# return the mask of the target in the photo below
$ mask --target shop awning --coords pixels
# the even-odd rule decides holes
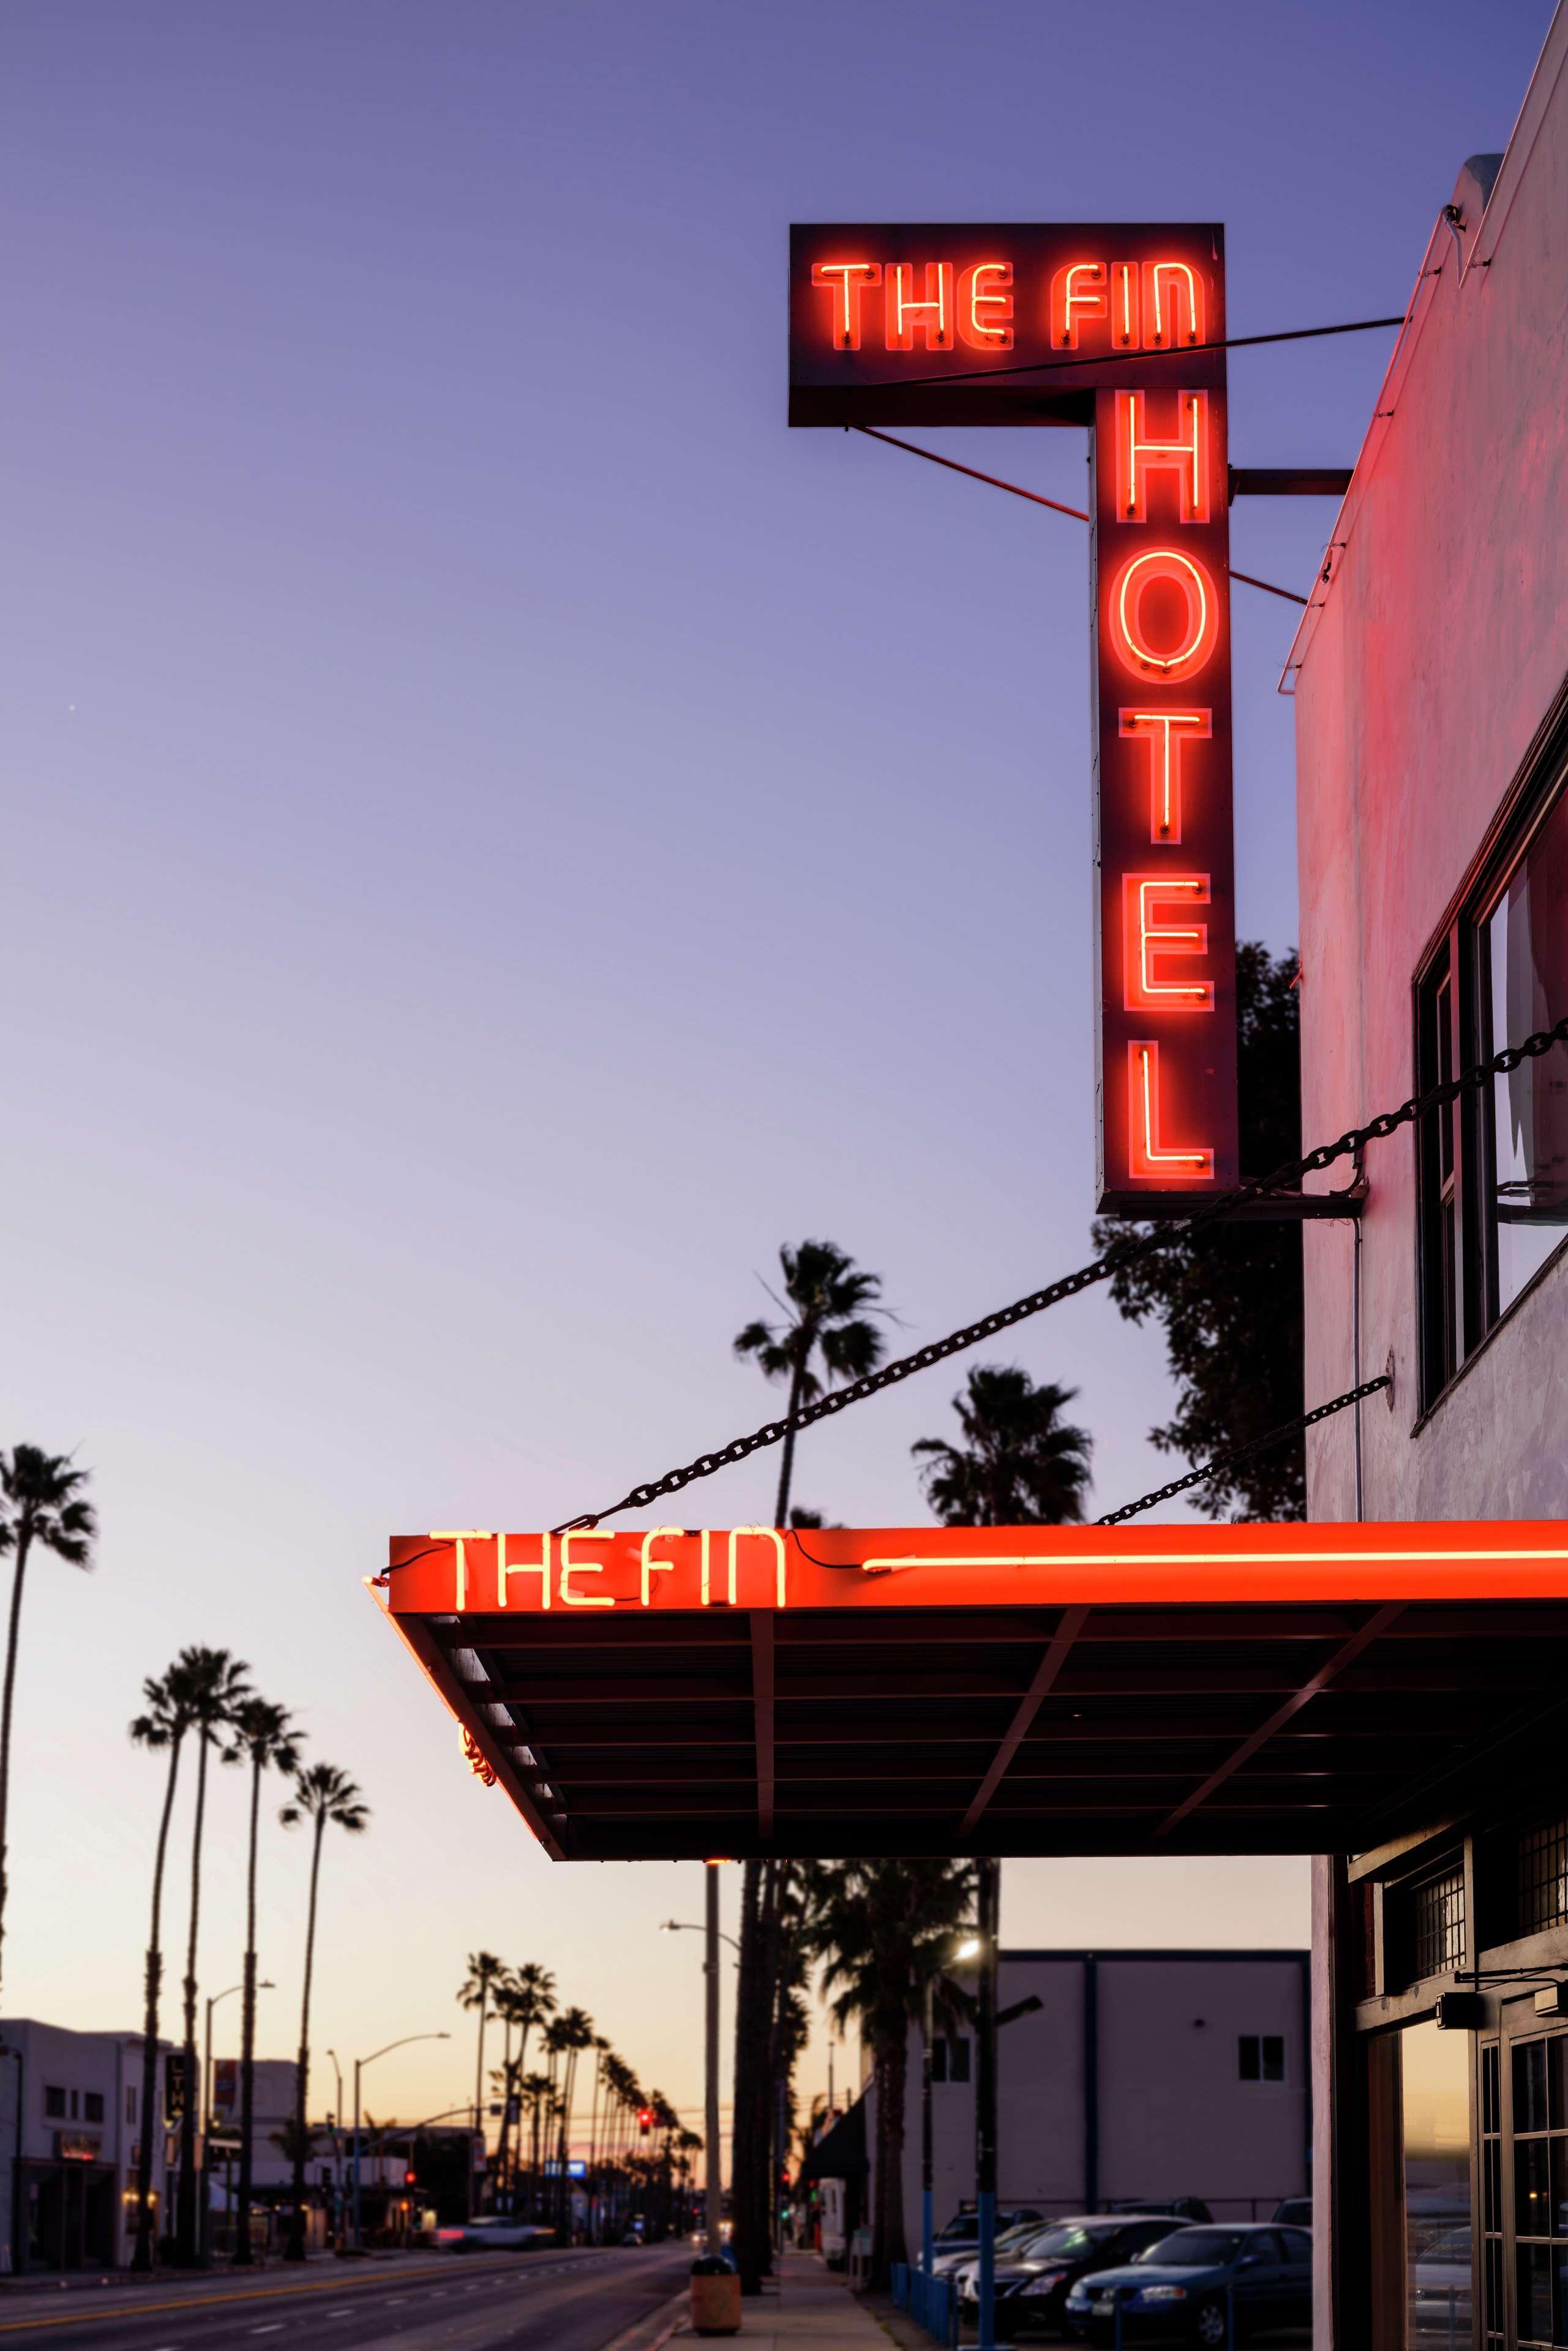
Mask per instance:
[[[1022,1855],[1361,1851],[1448,1817],[1559,1742],[1568,1708],[1568,1523],[1482,1523],[813,1531],[731,1530],[397,1537],[376,1595],[459,1724],[474,1768],[500,1785],[553,1858],[583,1860],[942,1853]]]
[[[800,2168],[796,2188],[818,2179],[865,2178],[870,2170],[866,2140],[866,2119],[863,2097],[854,2102],[809,2149]]]

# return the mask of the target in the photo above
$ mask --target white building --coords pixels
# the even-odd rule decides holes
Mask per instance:
[[[142,2135],[141,2092],[142,2039],[137,2032],[80,2032],[31,2020],[0,2022],[0,2262],[4,2270],[111,2268],[129,2262],[135,2236],[137,2168]],[[167,2211],[165,2137],[160,2112],[151,2116],[153,2189],[160,2230]],[[167,2043],[160,2043],[158,2089],[161,2106]]]
[[[1311,2158],[1309,1954],[1303,1950],[1001,1951],[998,1966],[998,2014],[1038,2001],[998,2028],[998,2206],[1030,2206],[1048,2216],[1090,2212],[1118,2203],[1197,2197],[1220,2219],[1268,2218],[1280,2199],[1309,2191]],[[936,2226],[975,2198],[975,2053],[970,2031],[934,2043],[933,2133]],[[922,2036],[912,2029],[908,2047],[904,2171],[905,2238],[912,2252],[920,2245]],[[874,2091],[868,2091],[865,2146],[875,2149]]]

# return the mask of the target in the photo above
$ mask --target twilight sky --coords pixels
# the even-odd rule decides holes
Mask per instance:
[[[7,2012],[127,2027],[135,2022],[158,1773],[124,1739],[141,1680],[186,1640],[230,1646],[368,1794],[371,1833],[329,1856],[314,2042],[348,2058],[406,2032],[463,2032],[377,2068],[372,2108],[413,2117],[459,2100],[473,2067],[454,1993],[470,1947],[545,1961],[643,2074],[685,2107],[700,2100],[697,1949],[654,1922],[700,1915],[696,1868],[554,1870],[461,1764],[455,1737],[360,1588],[393,1531],[556,1522],[767,1416],[775,1396],[728,1353],[783,1240],[827,1234],[880,1271],[910,1345],[1082,1261],[1092,1198],[1087,558],[1082,528],[843,434],[784,429],[784,256],[790,218],[1222,219],[1235,333],[1398,311],[1464,156],[1504,143],[1549,17],[1542,0],[1496,0],[1484,29],[1458,0],[1126,0],[1114,11],[1018,0],[11,0],[0,33],[0,185],[6,216],[0,657],[9,1151],[0,1176],[1,1439],[79,1449],[104,1525],[93,1577],[42,1563],[26,1599],[5,1974]],[[1305,1865],[1009,1865],[1004,1938],[1015,1943],[1304,1941]],[[1286,946],[1294,925],[1291,706],[1275,695],[1293,610],[1235,591],[1239,932]],[[1170,1405],[1159,1345],[1091,1297],[1023,1330],[999,1357],[1077,1385],[1107,1509],[1171,1474],[1145,1437]],[[1239,465],[1351,461],[1392,340],[1383,334],[1235,357],[1231,455]],[[921,1379],[803,1440],[798,1498],[851,1523],[923,1520],[908,1446],[946,1429],[962,1366]],[[265,1850],[266,2053],[293,2046],[306,1855],[277,1831]],[[1232,516],[1235,562],[1302,589],[1333,519],[1322,502],[1241,502]],[[214,1791],[203,1991],[238,1979],[242,1789]],[[948,434],[944,450],[1082,503],[1081,434]],[[771,1510],[768,1456],[702,1493],[710,1524]]]

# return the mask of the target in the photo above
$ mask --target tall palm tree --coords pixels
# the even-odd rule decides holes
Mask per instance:
[[[12,1552],[14,1559],[3,1694],[0,1703],[0,1951],[3,1948],[7,1889],[7,1828],[14,1690],[24,1584],[29,1557],[35,1546],[51,1551],[68,1563],[85,1568],[91,1565],[90,1548],[97,1531],[94,1511],[78,1492],[89,1473],[71,1468],[68,1457],[51,1457],[34,1445],[18,1444],[8,1458],[0,1452],[0,1496],[5,1510],[0,1520],[0,1552]]]
[[[287,1709],[254,1696],[238,1706],[232,1721],[233,1743],[224,1753],[225,1763],[249,1765],[251,1775],[246,1887],[246,1941],[243,1970],[239,2198],[239,2226],[233,2259],[246,2266],[253,2261],[249,2224],[253,2179],[253,2135],[256,1965],[256,1884],[260,1793],[264,1771],[273,1767],[290,1779],[298,1771],[303,1734],[293,1724]]]
[[[167,1751],[169,1761],[155,1853],[150,1939],[146,1959],[144,2024],[137,2153],[137,2220],[132,2271],[146,2273],[153,2265],[152,2179],[153,2135],[159,2122],[157,2068],[162,1956],[161,1945],[161,1906],[169,1834],[183,1739],[191,1724],[185,1668],[178,1659],[162,1677],[145,1678],[142,1690],[147,1709],[129,1726],[132,1740],[152,1751]]]
[[[956,1930],[974,1915],[975,1865],[949,1859],[876,1860],[823,1865],[810,1933],[812,1950],[823,1962],[821,1987],[840,2029],[854,2021],[873,2056],[877,2099],[872,2262],[873,2283],[884,2283],[892,2265],[906,2259],[903,2210],[903,2162],[908,2026],[924,2018],[927,1985],[935,1987],[934,2008],[945,2022],[962,2011],[962,1998],[942,1971]]]
[[[788,1382],[789,1394],[773,1524],[782,1529],[791,1525],[790,1499],[799,1413],[830,1384],[864,1376],[875,1368],[884,1353],[883,1336],[864,1312],[881,1294],[881,1278],[860,1268],[831,1241],[805,1240],[796,1249],[780,1246],[784,1319],[776,1325],[756,1320],[737,1334],[735,1353],[754,1358],[768,1379]],[[770,1970],[769,1884],[763,1863],[748,1859],[742,1878],[740,1957],[736,2004],[734,2148],[731,2171],[735,2252],[744,2293],[756,2294],[769,2262],[767,2050],[777,1987]]]
[[[1061,1416],[1078,1392],[1049,1382],[1037,1386],[1028,1373],[1016,1366],[977,1366],[969,1371],[965,1390],[953,1399],[965,1440],[957,1447],[936,1437],[919,1441],[911,1448],[915,1458],[926,1457],[921,1474],[926,1499],[943,1523],[955,1526],[1080,1523],[1091,1479],[1092,1436]]]
[[[484,2132],[484,2053],[488,2010],[493,1991],[507,1975],[506,1963],[492,1952],[481,1950],[468,1954],[468,1974],[456,1996],[460,2004],[469,2011],[478,2010],[476,2085],[474,2105],[474,2131],[481,2137]],[[474,2172],[470,2166],[469,2181],[469,2211],[474,2210]]]
[[[226,1651],[193,1646],[180,1652],[190,1724],[197,1738],[197,1781],[192,1839],[191,1884],[186,1969],[183,1983],[183,2045],[186,2090],[181,2125],[181,2153],[176,2223],[176,2261],[183,2266],[195,2266],[203,2257],[202,2210],[205,2202],[204,2183],[198,2176],[199,2080],[196,2052],[197,1957],[201,1897],[201,1875],[208,1760],[213,1745],[253,1692],[246,1677],[248,1667]]]
[[[512,2144],[512,2109],[517,2097],[517,2083],[525,2069],[529,2032],[556,2011],[555,1976],[537,1962],[526,1962],[505,1974],[494,1995],[494,2004],[506,2027],[507,2038],[501,2078],[503,2111],[497,2161],[497,2178],[505,2182]],[[511,2053],[511,2032],[516,2030],[519,2036],[516,2057]]]
[[[548,2102],[554,2087],[547,2074],[537,2072],[522,2077],[518,2093],[528,2109],[530,2126],[530,2176],[528,2212],[530,2218],[538,2218],[541,2138]]]
[[[733,1343],[736,1354],[754,1357],[768,1379],[787,1381],[789,1390],[774,1524],[788,1527],[798,1414],[822,1393],[823,1384],[862,1377],[875,1368],[884,1351],[883,1336],[861,1311],[880,1295],[881,1278],[854,1267],[853,1260],[831,1242],[806,1240],[797,1249],[780,1246],[785,1320],[775,1326],[758,1320],[746,1326]]]
[[[279,1820],[288,1829],[308,1821],[313,1830],[299,2047],[297,2069],[292,2210],[284,2258],[297,2262],[306,2260],[305,2185],[309,2052],[309,2018],[321,1850],[326,1829],[332,1823],[355,1835],[364,1830],[371,1812],[356,1784],[338,1768],[323,1762],[295,1771],[295,1799],[282,1809]]]
[[[594,2045],[593,2022],[580,2007],[574,2006],[563,2011],[556,2021],[563,2060],[562,2102],[559,2130],[559,2162],[558,2178],[563,2241],[570,2232],[570,2207],[569,2160],[570,2131],[579,2053]]]

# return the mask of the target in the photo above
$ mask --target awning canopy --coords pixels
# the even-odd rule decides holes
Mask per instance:
[[[803,2158],[796,2182],[797,2188],[816,2179],[864,2178],[869,2174],[864,2100],[862,2096],[815,2141]]]
[[[823,1531],[781,1535],[771,1530],[433,1535],[395,1538],[380,1596],[459,1724],[476,1769],[500,1783],[553,1858],[601,1860],[966,1852],[1018,1855],[1364,1851],[1470,1805],[1559,1741],[1568,1705],[1568,1524],[1485,1521],[1478,1524]]]

